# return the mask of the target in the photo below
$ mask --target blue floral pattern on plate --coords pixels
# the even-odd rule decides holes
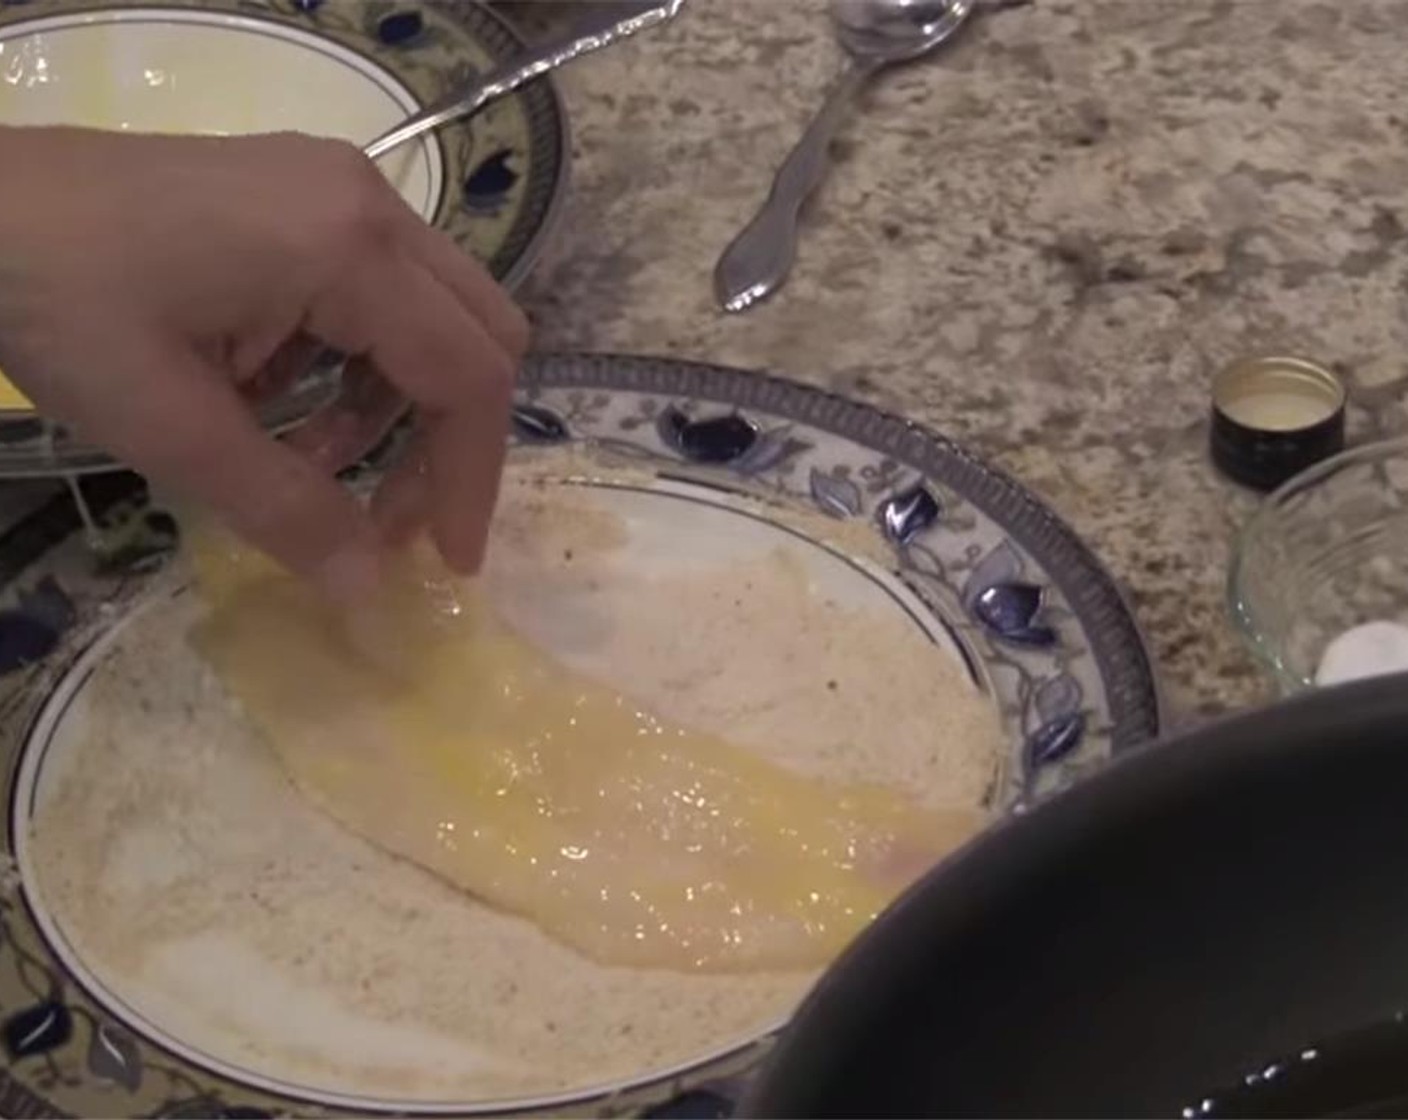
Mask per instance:
[[[424,19],[420,11],[412,8],[393,12],[383,16],[375,22],[375,36],[382,44],[393,47],[404,47],[410,45],[421,36],[425,28]]]
[[[519,174],[509,163],[516,156],[512,148],[499,148],[476,163],[463,183],[462,192],[462,206],[471,213],[495,215],[507,204],[509,195],[519,178]]]

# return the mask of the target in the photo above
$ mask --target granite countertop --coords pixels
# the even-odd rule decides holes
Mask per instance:
[[[1233,633],[1222,604],[1230,540],[1256,499],[1218,477],[1205,456],[1209,379],[1224,362],[1250,353],[1292,352],[1338,368],[1351,385],[1351,440],[1403,429],[1408,350],[1408,100],[1408,36],[1400,0],[993,0],[948,51],[879,79],[836,146],[836,167],[813,208],[792,282],[770,303],[740,318],[721,315],[710,300],[715,257],[752,211],[840,63],[821,0],[693,0],[676,24],[561,75],[574,129],[574,193],[554,246],[524,292],[540,348],[656,352],[759,368],[833,388],[929,423],[1000,465],[1043,496],[1084,535],[1124,584],[1155,650],[1174,719],[1193,719],[1263,698],[1266,684]]]

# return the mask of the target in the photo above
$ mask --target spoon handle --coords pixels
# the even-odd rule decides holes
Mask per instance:
[[[465,87],[459,87],[363,146],[364,155],[375,159],[425,133],[473,114],[485,105],[515,90],[528,81],[585,55],[672,19],[684,4],[684,0],[656,0],[648,3],[632,5],[627,15],[622,16],[619,5],[604,4],[567,38],[530,49],[518,58]]]
[[[777,172],[765,202],[754,217],[721,254],[714,272],[715,294],[720,305],[725,311],[740,312],[773,293],[786,279],[796,255],[799,217],[802,205],[823,179],[829,163],[829,146],[850,102],[876,69],[874,65],[850,64],[828,92],[823,104]]]

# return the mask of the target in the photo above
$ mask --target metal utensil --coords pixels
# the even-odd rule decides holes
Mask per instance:
[[[799,216],[803,202],[822,181],[828,162],[828,147],[854,95],[883,67],[923,55],[948,40],[973,12],[974,0],[832,0],[831,13],[837,36],[850,61],[828,93],[820,110],[777,172],[769,195],[757,214],[724,251],[715,268],[715,295],[725,311],[740,312],[773,293],[784,281],[795,259]]]
[[[530,49],[518,58],[465,87],[454,90],[364,146],[363,152],[373,160],[427,132],[472,115],[487,104],[515,90],[530,80],[593,52],[668,21],[678,14],[686,0],[658,0],[652,3],[629,5],[626,14],[622,14],[621,5],[588,5],[596,10],[567,38]]]

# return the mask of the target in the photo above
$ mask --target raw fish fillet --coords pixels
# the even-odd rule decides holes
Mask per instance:
[[[205,535],[194,546],[198,580],[210,610],[196,632],[196,645],[304,794],[346,827],[492,906],[518,914],[592,959],[612,965],[688,970],[807,969],[826,963],[919,872],[973,834],[982,824],[978,809],[937,813],[886,787],[831,784],[794,773],[720,738],[669,723],[622,694],[573,672],[505,626],[469,587],[409,561],[380,602],[349,620],[261,557]]]

